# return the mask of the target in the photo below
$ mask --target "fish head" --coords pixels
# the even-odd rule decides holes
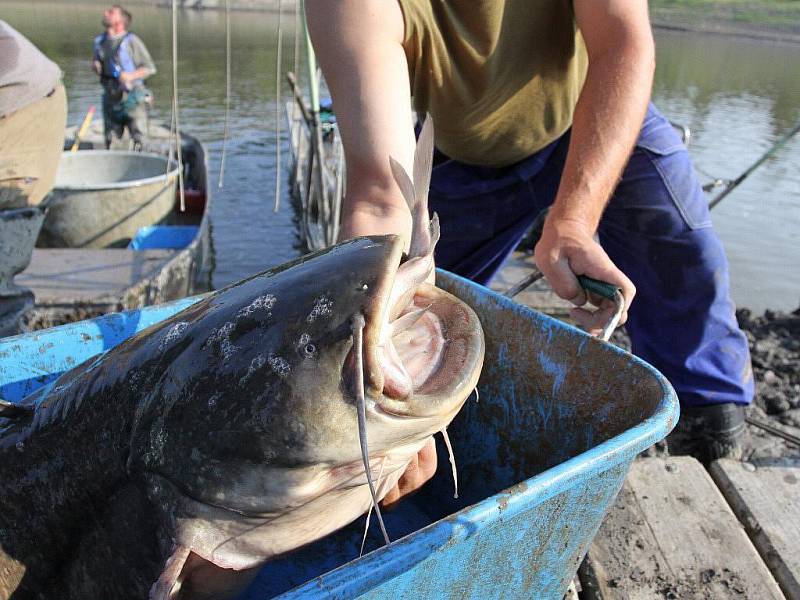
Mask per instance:
[[[358,434],[357,395],[359,377],[364,384],[369,458],[379,476],[378,495],[385,495],[432,434],[446,427],[475,388],[482,364],[485,341],[476,314],[460,300],[430,284],[420,283],[401,310],[392,305],[405,281],[401,240],[394,236],[359,238],[224,289],[180,314],[149,339],[154,351],[160,347],[162,368],[148,368],[161,376],[150,397],[138,411],[132,435],[130,469],[139,473],[174,545],[191,549],[191,555],[208,568],[246,573],[274,557],[329,534],[364,513],[371,503]],[[355,341],[359,321],[363,324],[360,362]],[[227,577],[210,576],[210,581],[228,581]]]
[[[364,381],[371,456],[379,457],[400,446],[417,446],[446,426],[475,387],[483,359],[483,333],[475,313],[457,298],[429,284],[418,284],[401,310],[391,304],[409,295],[396,289],[407,284],[402,275],[410,260],[404,260],[401,238],[389,235],[357,238],[227,287],[173,318],[150,338],[160,357],[161,368],[146,367],[160,375],[157,386],[138,410],[132,438],[131,466],[168,482],[178,492],[198,502],[249,515],[273,514],[341,484],[327,476],[343,465],[352,465],[363,483],[356,415],[356,382]],[[356,369],[354,326],[363,319],[362,371]]]
[[[174,317],[147,338],[142,354],[159,358],[141,363],[139,370],[159,377],[143,383],[151,390],[138,407],[131,444],[130,467],[162,476],[195,500],[246,512],[270,511],[275,470],[338,461],[337,434],[345,437],[356,421],[343,380],[343,372],[352,348],[354,315],[362,315],[371,324],[379,320],[403,250],[397,235],[358,238],[304,257],[224,288]],[[131,377],[138,386],[142,385],[135,371]],[[350,411],[352,419],[345,419],[341,413]]]

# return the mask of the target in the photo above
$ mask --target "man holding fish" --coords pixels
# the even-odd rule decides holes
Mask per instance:
[[[555,0],[533,3],[522,0],[343,0],[306,0],[309,30],[334,100],[349,169],[341,238],[384,233],[408,234],[412,218],[390,168],[390,155],[409,170],[415,148],[412,107],[420,114],[431,113],[436,124],[436,149],[429,202],[441,221],[441,239],[436,249],[437,265],[487,284],[542,210],[550,208],[534,258],[558,295],[576,305],[571,315],[585,330],[596,333],[614,309],[606,300],[593,313],[582,306],[596,300],[581,289],[576,276],[587,275],[620,286],[625,300],[625,314],[634,352],[656,366],[670,379],[681,399],[683,416],[670,445],[674,452],[694,454],[704,460],[739,454],[744,407],[752,401],[754,387],[747,343],[736,322],[729,292],[728,264],[685,147],[667,120],[649,103],[655,62],[654,44],[645,0]],[[423,484],[436,469],[435,450],[428,445],[385,501],[390,502]]]

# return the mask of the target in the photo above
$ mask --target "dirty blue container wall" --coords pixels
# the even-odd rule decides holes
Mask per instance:
[[[182,249],[188,246],[195,238],[199,229],[198,226],[182,225],[155,225],[140,228],[130,242],[128,248],[133,250],[156,249]]]
[[[197,302],[203,296],[195,296],[157,306],[111,314],[100,317],[21,335],[0,339],[0,397],[12,402],[18,401],[73,367],[112,348],[131,336]]]
[[[479,386],[480,400],[470,399],[448,429],[458,466],[460,499],[453,499],[452,478],[446,450],[438,442],[439,464],[436,475],[419,493],[384,515],[393,545],[383,548],[373,519],[365,557],[357,559],[364,526],[363,519],[312,545],[266,565],[243,598],[263,600],[290,589],[278,598],[339,599],[540,598],[561,599],[636,455],[669,433],[679,415],[675,391],[655,369],[627,353],[563,323],[524,307],[469,281],[439,271],[437,282],[476,309],[486,333],[486,359]],[[348,555],[353,562],[329,571]],[[313,578],[290,591],[291,585]]]

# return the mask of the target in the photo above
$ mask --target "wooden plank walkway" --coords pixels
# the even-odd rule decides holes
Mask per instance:
[[[581,573],[584,598],[645,600],[659,598],[725,598],[782,599],[784,595],[717,487],[702,465],[691,457],[638,459],[634,464],[624,486],[591,547]]]
[[[786,597],[792,600],[800,600],[800,458],[774,458],[745,463],[729,460],[719,460],[711,465],[711,474],[750,536],[763,559],[773,572]]]

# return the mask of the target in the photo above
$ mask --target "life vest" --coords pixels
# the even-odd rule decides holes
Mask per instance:
[[[149,93],[144,86],[142,79],[131,81],[124,87],[119,80],[120,73],[136,71],[136,66],[130,48],[133,32],[127,32],[121,40],[112,56],[105,56],[103,44],[110,37],[105,32],[94,39],[94,57],[102,63],[101,81],[105,90],[103,105],[105,118],[118,123],[125,123],[136,107],[148,98]]]
[[[134,61],[130,48],[133,32],[127,32],[117,47],[116,52],[111,56],[105,56],[103,46],[104,42],[109,39],[108,33],[105,32],[94,39],[94,57],[102,63],[102,73],[101,77],[118,80],[120,73],[135,71],[137,67]],[[136,80],[129,83],[129,87],[133,88],[143,83],[142,80]]]

